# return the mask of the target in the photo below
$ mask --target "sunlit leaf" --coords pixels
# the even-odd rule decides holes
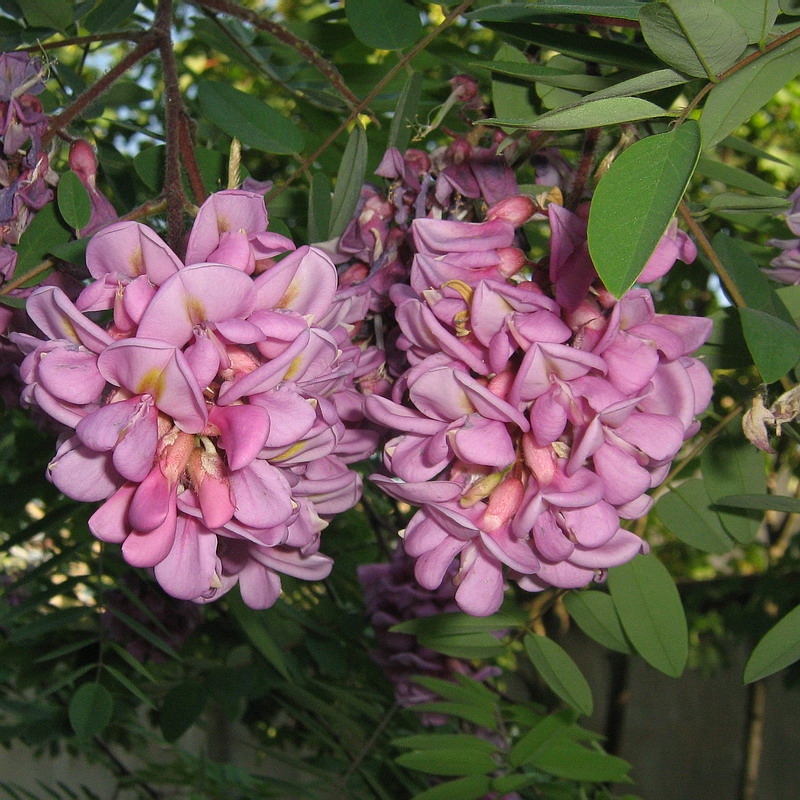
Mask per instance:
[[[369,47],[387,50],[401,49],[414,43],[422,31],[422,26],[419,14],[415,7],[400,0],[348,0],[345,7],[347,17],[353,32],[358,39]]]
[[[305,143],[303,133],[297,126],[270,106],[253,95],[242,92],[230,85],[213,81],[203,80],[198,83],[198,100],[205,116],[227,134],[240,140],[243,144],[268,153],[287,154],[298,153]]]
[[[650,47],[662,60],[679,70],[690,75],[713,78],[734,64],[747,45],[747,35],[737,20],[718,5],[694,0],[666,0],[666,2],[652,2],[642,6],[639,16],[643,36]]]
[[[57,189],[57,202],[59,211],[67,224],[74,229],[79,230],[88,224],[91,214],[92,205],[88,192],[74,172],[69,171],[61,175]]]
[[[746,33],[749,43],[756,43],[764,41],[779,12],[779,5],[778,0],[716,0],[716,4],[737,20]]]
[[[640,555],[623,565],[611,568],[608,574],[608,582],[612,598],[626,634],[638,653],[655,668],[672,677],[678,677],[682,674],[688,655],[688,630],[685,614],[676,586],[666,567],[654,555]]]
[[[669,115],[664,109],[644,99],[631,97],[615,97],[561,107],[548,112],[532,120],[516,119],[488,119],[485,123],[535,130],[569,130],[596,127],[664,116]]]
[[[800,605],[783,617],[758,643],[747,662],[744,673],[744,682],[749,683],[764,678],[786,667],[800,659]]]
[[[541,635],[527,634],[524,640],[526,652],[542,678],[551,690],[566,703],[572,706],[585,715],[591,715],[593,708],[593,702],[591,690],[580,670],[570,656],[553,640]]]
[[[113,699],[111,693],[104,687],[98,683],[84,683],[75,693],[70,700],[68,714],[71,727],[79,739],[86,740],[91,738],[102,731],[110,723],[113,713]]]
[[[416,123],[417,111],[421,95],[422,85],[422,75],[417,72],[412,72],[405,83],[394,110],[390,127],[387,148],[396,148],[402,152],[407,148],[411,135],[411,131]]]
[[[599,275],[611,293],[618,297],[630,288],[648,261],[676,210],[691,177],[700,152],[700,136],[696,123],[688,121],[673,131],[648,137],[635,143],[621,154],[598,184],[589,215],[588,230],[589,250]]]
[[[335,238],[343,233],[353,214],[358,203],[365,174],[368,151],[368,145],[366,135],[363,126],[357,123],[353,129],[347,144],[338,170],[335,188],[333,193],[330,217],[329,239]]]
[[[714,87],[707,97],[700,121],[704,149],[711,149],[768,102],[777,91],[800,72],[800,37],[795,37],[751,62]]]

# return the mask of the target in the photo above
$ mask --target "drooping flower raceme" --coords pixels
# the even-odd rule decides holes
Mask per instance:
[[[620,525],[620,520],[639,517],[651,507],[647,491],[662,482],[680,445],[699,428],[695,418],[710,402],[711,378],[703,365],[689,355],[710,335],[710,320],[657,314],[647,289],[634,289],[617,301],[600,286],[586,247],[584,219],[553,203],[548,208],[551,232],[549,268],[509,266],[506,254],[514,246],[516,227],[526,220],[521,198],[506,198],[489,209],[483,223],[417,218],[411,225],[416,250],[408,284],[391,287],[400,334],[398,342],[410,365],[395,383],[391,397],[371,396],[366,399],[367,416],[395,433],[384,449],[385,474],[372,477],[392,497],[421,506],[404,533],[405,552],[416,558],[416,576],[423,588],[434,589],[445,579],[458,556],[456,603],[469,614],[488,615],[500,608],[507,576],[527,590],[581,587],[647,548],[640,538]],[[671,226],[642,274],[647,281],[664,274],[678,256],[691,261],[695,250],[686,235]]]
[[[28,302],[28,313],[45,338],[16,334],[14,340],[26,355],[21,370],[26,386],[22,397],[74,431],[63,440],[48,472],[63,493],[78,500],[105,501],[90,519],[90,529],[102,541],[121,544],[124,557],[133,566],[153,568],[160,585],[174,597],[202,602],[218,597],[238,582],[245,602],[256,609],[271,606],[280,591],[279,573],[310,579],[326,577],[332,561],[317,551],[325,517],[351,507],[360,495],[360,478],[345,465],[371,451],[375,438],[344,427],[334,395],[355,395],[352,384],[360,350],[343,346],[345,334],[331,306],[337,284],[335,268],[326,255],[268,231],[263,197],[252,192],[230,191],[215,194],[202,206],[189,237],[184,264],[151,229],[134,222],[114,223],[91,240],[86,257],[93,281],[73,304],[57,287],[37,289]],[[107,328],[92,321],[84,312],[112,312]]]

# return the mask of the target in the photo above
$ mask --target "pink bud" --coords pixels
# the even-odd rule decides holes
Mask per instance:
[[[556,469],[554,458],[554,452],[551,446],[538,446],[532,433],[527,432],[522,435],[524,461],[540,485],[548,485],[554,477]]]
[[[449,80],[450,85],[457,100],[467,103],[477,95],[478,91],[478,85],[473,77],[463,74],[459,74]]]
[[[538,209],[538,207],[531,198],[523,195],[508,197],[496,203],[487,210],[486,220],[492,220],[501,219],[509,222],[518,227],[530,219]]]
[[[520,479],[512,477],[507,477],[492,493],[489,499],[488,507],[483,517],[481,527],[487,532],[492,532],[505,525],[519,509],[524,493],[524,485]]]
[[[504,277],[509,278],[518,273],[526,265],[526,258],[524,253],[521,249],[513,247],[501,247],[496,250],[497,254],[500,259],[497,269]]]
[[[98,164],[93,148],[86,140],[81,139],[73,143],[70,149],[69,158],[69,163],[71,170],[75,172],[83,181],[87,181],[94,185]]]

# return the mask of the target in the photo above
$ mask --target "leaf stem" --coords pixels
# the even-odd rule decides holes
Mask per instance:
[[[333,131],[313,154],[303,161],[300,165],[284,183],[266,196],[265,200],[267,204],[280,194],[310,167],[317,159],[338,137],[384,88],[420,51],[424,49],[460,15],[472,4],[473,0],[465,0],[449,14],[442,22],[403,56],[385,75],[368,95],[353,108],[345,120]]]
[[[55,262],[52,258],[47,258],[36,266],[21,276],[3,285],[0,289],[0,295],[6,295],[15,289],[19,288],[25,283],[35,277],[53,267]]]

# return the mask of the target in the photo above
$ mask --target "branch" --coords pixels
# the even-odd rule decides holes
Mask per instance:
[[[114,32],[94,34],[61,39],[53,42],[41,43],[17,48],[14,52],[37,52],[54,49],[103,41],[139,41],[146,35],[146,31],[136,30],[128,30]]]
[[[36,266],[23,275],[3,285],[0,289],[0,295],[6,295],[18,288],[31,279],[53,267],[55,262],[52,258],[47,258]]]
[[[172,0],[158,0],[155,23],[153,29],[158,35],[159,49],[163,64],[166,147],[165,156],[165,171],[163,193],[166,202],[168,243],[177,253],[183,234],[183,209],[187,202],[181,178],[181,135],[183,103],[179,88],[170,29],[172,13]]]
[[[311,166],[317,159],[375,98],[407,65],[420,51],[424,49],[460,15],[472,4],[473,0],[465,0],[452,11],[440,24],[404,55],[392,69],[378,82],[374,88],[356,107],[352,109],[349,115],[312,155],[305,159],[280,188],[274,190],[266,196],[265,200],[267,204],[280,194]]]
[[[42,144],[44,149],[60,129],[67,126],[129,69],[149,53],[157,48],[159,43],[158,33],[153,29],[143,34],[138,45],[114,67],[91,86],[63,111],[50,119],[48,127],[42,138]]]
[[[281,25],[255,12],[227,0],[194,0],[194,4],[221,12],[245,21],[272,36],[279,41],[293,48],[305,59],[314,65],[343,97],[348,105],[353,108],[361,105],[361,101],[346,85],[339,71],[331,64],[308,42],[296,36]],[[379,126],[378,120],[370,112],[369,116]],[[360,109],[365,111],[366,103]]]

